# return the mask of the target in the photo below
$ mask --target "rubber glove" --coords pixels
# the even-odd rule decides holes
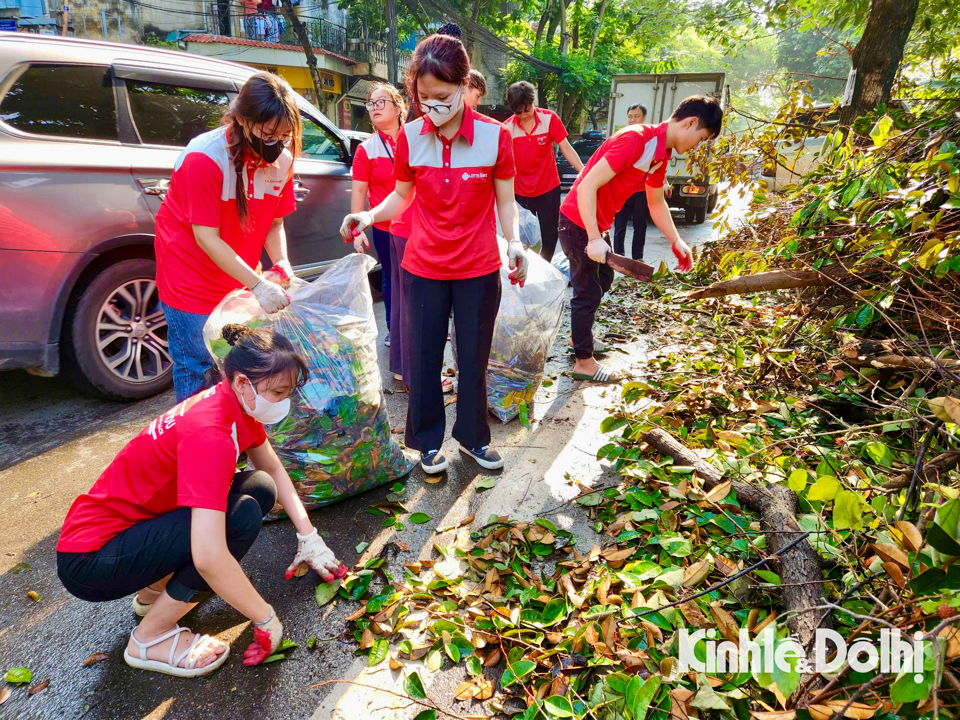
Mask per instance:
[[[343,578],[346,574],[347,568],[339,562],[315,529],[309,534],[304,536],[297,532],[298,544],[298,550],[285,575],[288,580],[293,577],[298,567],[305,563],[319,575],[324,582],[330,582],[336,577]]]
[[[289,280],[294,277],[294,272],[292,267],[287,259],[281,259],[267,271],[274,274],[279,277],[279,281]]]
[[[522,242],[515,240],[508,243],[507,254],[510,269],[512,272],[508,275],[512,284],[519,284],[521,288],[524,286],[529,266],[529,260]]]
[[[693,264],[692,252],[689,246],[683,241],[678,239],[671,246],[674,254],[678,261],[678,269],[683,272],[692,270]]]
[[[290,301],[289,297],[279,284],[262,277],[251,289],[256,298],[265,312],[272,314],[277,312],[288,305]]]
[[[370,244],[368,239],[364,232],[358,232],[354,238],[354,245],[355,251],[362,254],[366,254],[365,248],[369,249]]]
[[[281,643],[283,632],[283,627],[271,605],[269,618],[261,623],[254,623],[254,641],[249,645],[244,654],[243,665],[252,666],[260,664],[268,657],[274,653]]]
[[[590,259],[600,264],[605,264],[607,254],[611,249],[607,242],[600,236],[589,241],[586,248],[586,253]]]
[[[345,242],[352,242],[354,238],[374,223],[373,214],[368,211],[360,211],[362,212],[348,214],[344,219],[340,229],[340,233]]]

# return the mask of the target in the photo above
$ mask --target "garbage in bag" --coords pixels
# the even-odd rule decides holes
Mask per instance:
[[[510,283],[505,239],[498,238],[502,261],[501,274],[502,294],[487,369],[487,397],[489,410],[505,424],[518,415],[522,407],[529,407],[542,381],[547,357],[562,323],[565,306],[567,279],[556,268],[533,252],[528,250],[529,268],[524,288]],[[453,347],[456,358],[456,338],[454,332]]]
[[[203,331],[204,340],[219,368],[230,346],[220,336],[224,325],[234,323],[270,328],[288,338],[306,362],[310,375],[305,385],[291,396],[291,413],[279,423],[265,427],[306,508],[323,506],[381,485],[408,474],[415,461],[393,440],[383,397],[376,348],[377,331],[367,274],[376,263],[368,255],[350,254],[339,261],[313,283],[294,278],[289,281],[290,306],[273,315],[266,315],[251,292],[243,288],[229,293],[208,318]],[[276,518],[281,509],[278,504],[269,517]]]
[[[517,204],[517,208],[519,212],[519,239],[524,245],[535,253],[539,253],[542,246],[542,237],[539,220],[533,212]],[[496,214],[496,230],[498,237],[503,237],[503,232],[501,226],[498,211]]]

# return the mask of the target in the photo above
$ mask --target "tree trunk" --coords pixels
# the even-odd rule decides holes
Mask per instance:
[[[852,55],[852,67],[856,74],[851,103],[841,109],[840,122],[849,126],[857,118],[890,99],[891,90],[902,60],[905,45],[916,18],[919,0],[872,0],[864,32]]]
[[[567,45],[568,39],[566,17],[567,4],[568,0],[560,0],[559,14],[560,32],[560,55],[567,55]],[[558,79],[558,96],[557,101],[558,111],[563,118],[564,94],[564,85],[561,75]]]
[[[575,0],[575,4],[573,16],[573,24],[572,41],[573,49],[575,50],[579,49],[580,43],[580,27],[582,20],[582,0]]]
[[[589,54],[589,58],[592,60],[594,56],[599,34],[601,30],[606,7],[608,3],[608,0],[602,0],[599,10],[597,24],[592,37]]]
[[[322,79],[318,70],[316,57],[306,27],[297,15],[290,0],[282,0],[284,10],[294,30],[295,35],[303,48],[316,95],[316,106],[325,112],[323,86]],[[337,118],[332,118],[335,124]]]
[[[534,48],[539,47],[545,29],[548,23],[548,15],[552,6],[553,0],[546,0],[543,11],[538,24]]]
[[[479,22],[479,17],[483,7],[483,0],[474,0],[472,15],[472,19],[475,24]],[[471,57],[476,53],[478,39],[475,32],[471,32]]]
[[[840,263],[827,267],[823,271],[809,270],[779,270],[743,276],[729,280],[715,282],[709,286],[693,291],[688,295],[688,299],[700,299],[783,289],[833,285],[838,281],[849,282],[848,272]]]

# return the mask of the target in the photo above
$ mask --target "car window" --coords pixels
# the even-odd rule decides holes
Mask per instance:
[[[307,115],[301,114],[303,131],[301,157],[338,162],[346,162],[342,144],[332,132],[315,121]]]
[[[582,160],[587,160],[602,143],[602,140],[594,139],[582,139],[572,143],[572,147],[581,159]]]
[[[183,147],[193,138],[218,126],[224,111],[228,108],[230,100],[226,92],[215,90],[204,90],[174,85],[126,80],[127,94],[133,119],[143,143],[148,144]]]
[[[116,108],[111,74],[108,67],[75,65],[31,65],[20,76],[0,102],[0,119],[20,131],[41,135],[90,139],[118,140]]]

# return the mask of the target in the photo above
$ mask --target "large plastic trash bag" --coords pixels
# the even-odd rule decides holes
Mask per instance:
[[[377,331],[367,273],[376,265],[368,255],[352,254],[343,258],[312,283],[293,278],[289,287],[290,306],[273,315],[266,315],[251,292],[243,288],[229,293],[206,321],[203,333],[206,345],[222,371],[222,359],[231,348],[220,336],[224,325],[234,323],[270,328],[288,338],[307,363],[309,378],[303,388],[293,394],[291,413],[279,423],[265,427],[306,508],[321,507],[381,485],[408,474],[415,461],[393,440],[383,397],[376,348]],[[270,517],[277,517],[279,505]]]
[[[498,238],[502,260],[501,275],[502,294],[487,369],[487,397],[489,410],[505,424],[520,413],[521,403],[529,408],[542,381],[547,358],[561,325],[565,308],[567,279],[552,265],[531,251],[527,252],[530,263],[524,288],[510,283],[505,239]],[[456,338],[454,333],[453,348],[456,356]]]
[[[519,212],[519,239],[524,245],[535,253],[539,253],[542,246],[542,237],[539,220],[533,212],[517,204],[517,208]],[[503,233],[498,213],[496,213],[496,230],[498,237],[502,237]]]

